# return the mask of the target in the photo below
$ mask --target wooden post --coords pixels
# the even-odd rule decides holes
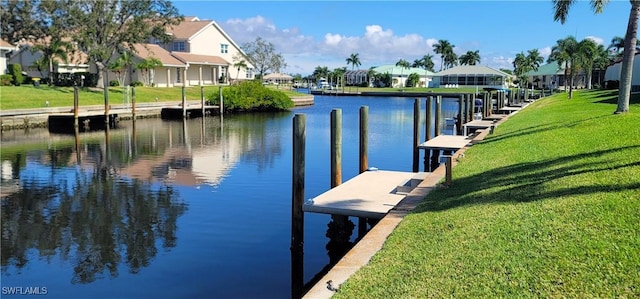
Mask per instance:
[[[425,132],[425,142],[431,139],[432,137],[431,133],[433,126],[432,127],[433,111],[433,96],[429,96],[427,99],[426,105],[426,109]]]
[[[368,168],[368,106],[362,106],[360,109],[360,118],[359,151],[359,173],[365,172]],[[358,235],[361,239],[365,234],[367,230],[367,219],[363,217],[358,217]]]
[[[426,105],[425,128],[425,142],[430,140],[432,137],[431,133],[433,126],[432,127],[433,109],[433,96],[428,96],[426,101]],[[424,170],[427,171],[430,169],[430,164],[431,150],[425,150],[424,165]]]
[[[441,131],[441,130],[440,126],[442,113],[441,108],[442,96],[438,95],[436,98],[436,103],[435,122],[435,127],[434,125],[435,131],[434,136],[439,136]]]
[[[420,120],[420,101],[416,98],[414,100],[414,104],[413,137],[413,153],[412,168],[413,172],[419,172],[419,147],[418,149],[419,144],[420,134],[419,130]]]
[[[462,135],[463,115],[464,98],[463,95],[459,95],[458,98],[458,111],[456,124],[457,126],[455,133],[457,135]]]
[[[291,298],[302,298],[304,286],[303,255],[304,231],[304,214],[302,207],[304,201],[305,163],[306,116],[303,114],[296,114],[293,119],[293,137],[292,191],[291,248],[290,246],[292,260],[291,265]]]
[[[78,128],[79,126],[78,120],[79,114],[79,100],[78,87],[76,86],[74,86],[74,128]]]
[[[136,100],[135,87],[132,87],[132,120],[136,121]]]
[[[368,106],[362,106],[360,109],[360,133],[359,138],[360,136],[359,143],[359,172],[362,173],[368,169]]]
[[[182,114],[183,118],[185,118],[187,117],[186,110],[186,87],[184,86],[182,86]]]
[[[109,91],[108,73],[105,68],[103,77],[104,91],[104,106],[105,126],[109,128],[109,100],[108,89]]]
[[[201,106],[202,110],[201,112],[203,118],[205,115],[205,101],[204,90],[204,86],[200,85],[200,90],[201,102]],[[200,68],[200,72],[201,73],[201,70]],[[200,74],[200,76],[202,75]]]
[[[223,109],[223,97],[222,86],[219,86],[219,111],[220,115],[222,115],[224,110]]]
[[[446,174],[445,173],[446,178],[445,181],[447,186],[451,186],[452,184],[452,156],[450,155],[446,155],[448,156],[444,156],[445,160]]]
[[[333,109],[331,113],[331,154],[331,189],[341,184],[342,182],[341,156],[342,154],[342,109]]]

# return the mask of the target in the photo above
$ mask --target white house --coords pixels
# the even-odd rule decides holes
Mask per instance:
[[[254,78],[254,67],[246,54],[214,20],[201,20],[196,17],[188,17],[178,25],[170,27],[166,31],[175,38],[171,43],[160,45],[187,64],[187,85],[195,85],[200,83],[200,76],[213,79],[214,84],[218,83],[227,83],[236,78],[243,80]],[[243,60],[248,68],[235,68],[233,65]]]
[[[568,83],[568,79],[565,73],[565,67],[560,65],[556,62],[552,62],[547,64],[540,66],[537,71],[530,71],[524,74],[527,78],[528,83],[532,83],[534,87],[547,89],[550,88],[554,89],[566,87]],[[586,77],[584,71],[580,71],[579,73],[574,75],[573,83],[574,87],[586,87]]]
[[[33,51],[33,45],[50,42],[48,37],[44,39],[35,41],[26,41],[18,45],[18,50],[11,53],[9,58],[6,64],[20,64],[24,73],[31,77],[39,77],[41,78],[48,77],[49,71],[49,67],[39,68],[34,63],[42,57],[42,51]],[[87,55],[83,52],[76,49],[67,53],[66,60],[58,57],[54,57],[53,62],[53,73],[60,73],[95,72],[96,68],[89,65]]]
[[[498,86],[506,88],[508,87],[507,79],[510,75],[504,72],[486,66],[476,65],[460,65],[439,72],[434,75],[434,87],[440,87],[449,85],[462,86],[494,87],[498,87]]]
[[[17,49],[17,47],[4,40],[0,39],[0,74],[6,74],[7,72],[7,55],[12,51],[18,50]]]
[[[640,53],[635,53],[634,60],[632,69],[631,90],[633,92],[640,92]],[[619,84],[621,73],[622,62],[621,60],[613,64],[608,67],[605,73],[605,82],[610,81],[618,81],[618,85]]]

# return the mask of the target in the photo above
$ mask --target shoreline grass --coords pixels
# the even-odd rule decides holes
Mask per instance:
[[[46,107],[45,102],[49,100],[49,107],[73,107],[73,87],[54,87],[43,85],[37,88],[30,85],[24,85],[20,86],[0,86],[0,110],[40,108]],[[136,87],[136,103],[146,103],[155,102],[157,97],[157,102],[179,102],[182,98],[182,87],[167,88],[149,87]],[[81,87],[79,93],[79,101],[81,106],[100,105],[104,105],[104,95],[102,89]],[[123,103],[123,87],[109,87],[109,102],[115,105]],[[185,93],[188,100],[200,100],[200,86],[185,87]],[[217,95],[219,91],[219,86],[204,86],[204,90],[205,100],[210,94]],[[301,96],[306,95],[282,88],[281,91],[290,97]]]
[[[416,210],[405,218],[370,262],[341,286],[335,298],[515,297],[557,297],[587,298],[640,297],[640,166],[640,101],[634,95],[629,113],[614,116],[616,91],[575,91],[574,99],[568,100],[563,93],[534,103],[500,126],[485,141],[470,148],[454,170],[454,185],[449,188],[440,188],[429,194]]]

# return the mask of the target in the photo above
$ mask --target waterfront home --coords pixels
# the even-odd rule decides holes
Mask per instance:
[[[289,75],[278,73],[273,73],[266,75],[262,78],[264,83],[269,84],[291,84],[293,80],[293,77]]]
[[[533,70],[524,74],[527,78],[527,83],[532,85],[534,88],[547,89],[551,88],[554,89],[558,89],[568,87],[569,75],[564,65],[560,65],[556,62],[552,62],[538,67],[538,70]],[[586,77],[584,71],[580,71],[574,75],[573,83],[574,87],[583,88],[586,86]]]
[[[45,45],[51,42],[51,37],[30,41],[24,40],[18,44],[18,49],[9,53],[9,57],[6,64],[19,64],[24,72],[30,77],[45,78],[49,76],[49,67],[39,67],[35,64],[43,55],[42,51],[33,51],[35,45]],[[96,72],[96,68],[88,63],[88,58],[87,54],[79,50],[74,42],[69,38],[65,38],[64,41],[69,43],[74,48],[68,50],[65,60],[58,57],[53,57],[53,73],[69,74],[87,72]]]
[[[17,50],[17,47],[6,41],[2,39],[0,39],[0,74],[6,74],[7,72],[7,54],[8,54],[13,51]]]
[[[417,83],[417,87],[433,87],[432,82],[434,75],[434,73],[424,69],[418,68],[402,68],[398,66],[394,65],[381,65],[383,66],[374,67],[373,70],[375,73],[384,74],[390,74],[392,81],[392,86],[397,88],[406,87],[406,82],[409,76],[414,73],[419,76],[419,82]]]
[[[444,70],[437,73],[433,76],[433,87],[457,86],[458,87],[477,87],[481,88],[486,87],[493,87],[508,88],[508,79],[511,75],[487,66],[475,65],[461,65]]]
[[[604,79],[606,83],[615,85],[613,87],[618,88],[621,74],[622,60],[619,60],[608,67],[606,70]],[[635,54],[632,71],[631,88],[631,92],[640,92],[640,75],[638,75],[640,72],[640,51]],[[607,87],[612,87],[610,86],[604,86]]]

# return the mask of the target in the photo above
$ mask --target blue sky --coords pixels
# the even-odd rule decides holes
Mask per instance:
[[[288,66],[282,72],[306,75],[312,73],[316,66],[326,66],[330,69],[346,66],[346,59],[352,53],[358,53],[362,69],[385,64],[395,64],[400,58],[412,62],[426,54],[433,54],[436,71],[440,69],[440,57],[434,53],[432,45],[442,38],[455,45],[455,51],[459,56],[469,50],[479,50],[482,65],[498,68],[511,68],[515,54],[536,48],[546,58],[557,40],[572,35],[578,39],[591,38],[607,47],[614,36],[624,37],[631,4],[626,0],[612,0],[605,8],[602,14],[594,14],[588,1],[578,0],[571,8],[567,21],[564,25],[553,20],[553,6],[551,0],[523,1],[306,1],[193,1],[177,0],[172,2],[183,15],[215,20],[239,45],[255,40],[259,36],[272,43],[284,57]]]

